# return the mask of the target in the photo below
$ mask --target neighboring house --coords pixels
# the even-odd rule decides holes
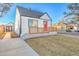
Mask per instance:
[[[5,32],[12,32],[14,28],[14,24],[11,22],[6,25],[5,26]]]
[[[61,20],[58,24],[60,30],[73,30],[73,31],[78,29],[78,24],[77,23],[72,21],[65,23],[63,19],[62,22]]]
[[[62,30],[66,30],[66,23],[65,25],[63,20],[60,21],[60,22],[53,25],[53,28],[57,31]]]
[[[55,32],[56,31],[57,31],[61,29],[60,25],[56,24],[53,24],[52,26]]]
[[[0,25],[0,32],[13,32],[14,28],[13,23],[10,22],[10,23],[4,25]]]
[[[25,34],[35,34],[42,33],[51,32],[52,28],[52,21],[48,14],[46,13],[39,12],[28,8],[18,7],[16,8],[16,12],[15,25],[15,32],[20,36],[24,35]]]
[[[5,25],[0,25],[0,33],[6,32],[5,31]]]
[[[69,30],[77,30],[78,28],[78,24],[73,22],[69,22],[68,24],[67,22],[66,29]]]

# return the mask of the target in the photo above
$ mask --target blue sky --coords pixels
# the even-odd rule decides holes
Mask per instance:
[[[17,5],[23,7],[27,8],[31,8],[31,9],[43,12],[47,12],[51,18],[52,20],[52,22],[53,24],[58,22],[63,18],[63,14],[65,11],[69,11],[67,9],[67,5],[69,4],[65,3],[15,3],[17,4],[13,4],[13,5],[8,13],[6,14],[2,17],[0,17],[0,24],[6,24],[10,22],[14,22],[16,13],[16,7]]]

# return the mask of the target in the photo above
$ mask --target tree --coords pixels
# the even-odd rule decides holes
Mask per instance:
[[[73,15],[75,16],[71,18],[73,21],[79,21],[79,4],[77,3],[71,3],[73,4],[69,4],[68,7],[69,12],[64,12],[64,16],[65,15],[64,17],[72,16]]]
[[[12,3],[0,3],[0,17],[4,16],[10,9],[10,8],[12,5]]]

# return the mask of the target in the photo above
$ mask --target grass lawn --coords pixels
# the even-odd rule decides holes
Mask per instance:
[[[34,38],[27,40],[26,41],[39,55],[43,56],[47,55],[48,56],[67,56],[74,55],[72,56],[77,55],[79,55],[79,40],[74,38],[62,36],[63,35],[58,35],[56,36],[50,36],[46,37]]]

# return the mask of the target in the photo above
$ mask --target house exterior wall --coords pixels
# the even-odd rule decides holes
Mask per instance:
[[[39,20],[38,23],[38,32],[41,33],[45,32],[44,29],[44,21],[46,20]],[[51,23],[53,23],[49,20],[47,20],[48,26],[47,24],[48,28],[48,31],[47,32],[51,31],[51,27],[52,27]]]
[[[21,36],[25,34],[28,34],[29,33],[28,22],[29,18],[27,17],[21,16]]]
[[[15,26],[14,30],[16,33],[16,34],[20,35],[20,14],[18,9],[17,7],[16,12],[15,22]]]
[[[6,32],[5,31],[5,25],[0,25],[0,33]]]
[[[48,23],[48,27],[52,27],[52,23],[49,19]]]
[[[39,28],[43,28],[43,24],[44,20],[38,20],[38,26]]]
[[[43,32],[44,30],[43,31],[44,23],[42,22],[47,21],[45,20],[34,18],[29,17],[21,16],[21,36],[23,36],[25,34],[30,34],[29,31],[29,25],[28,24],[29,20],[37,20],[38,24],[38,32]],[[51,27],[51,21],[48,21],[47,19],[48,23],[48,27]]]
[[[29,23],[28,25],[29,20],[37,20],[39,22],[40,19],[34,18],[29,17],[21,16],[21,36],[23,36],[25,34],[29,34]],[[40,24],[41,22],[42,22],[41,20]],[[39,26],[39,23],[38,24]],[[42,25],[43,24],[41,24],[41,25]]]
[[[45,20],[43,21],[47,21],[48,23],[48,32],[52,31],[52,21],[50,17],[49,17],[47,13],[40,17],[40,18]]]
[[[50,22],[50,19],[48,15],[46,14],[44,14],[44,15],[40,17],[40,19],[49,20]]]
[[[33,18],[29,17],[21,16],[21,19],[23,19],[22,22],[24,21],[26,24],[26,21],[28,26],[28,20],[37,20],[38,22],[38,27],[43,27],[43,25],[44,23],[42,22],[46,21],[46,20],[42,19]],[[50,24],[52,24],[51,20],[48,20],[47,19],[48,23],[48,27],[52,27],[52,25]],[[28,30],[27,29],[27,31],[28,31]]]

